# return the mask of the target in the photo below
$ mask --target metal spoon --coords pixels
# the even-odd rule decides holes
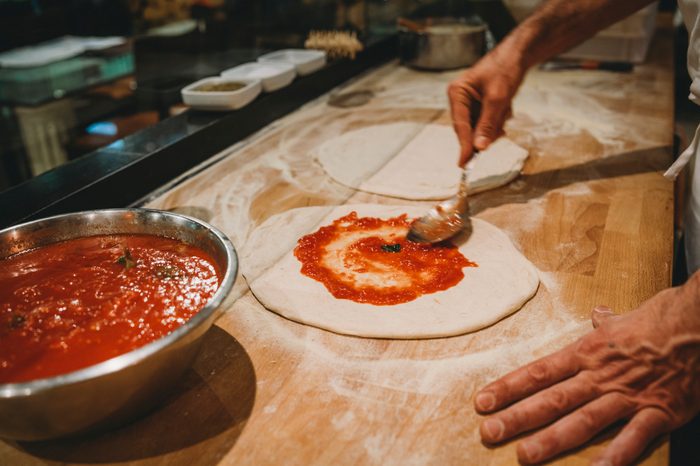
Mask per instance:
[[[424,216],[414,221],[407,235],[409,241],[425,243],[436,243],[452,237],[461,232],[465,232],[470,235],[471,229],[470,213],[468,199],[468,178],[471,168],[466,165],[463,170],[457,195],[436,205]]]

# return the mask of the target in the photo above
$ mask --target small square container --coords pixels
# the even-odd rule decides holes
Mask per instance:
[[[182,99],[185,104],[198,109],[220,111],[235,110],[243,107],[255,99],[260,93],[262,89],[261,81],[257,79],[236,79],[217,77],[209,77],[195,82],[187,86],[181,90]],[[207,84],[222,84],[230,82],[238,82],[246,85],[239,89],[231,91],[199,91],[194,89]]]
[[[260,80],[262,84],[262,88],[264,92],[272,92],[290,84],[296,76],[295,66],[291,63],[270,61],[268,62],[252,62],[240,65],[226,70],[221,73],[221,77],[234,80],[243,80],[247,79]]]
[[[326,62],[326,55],[325,51],[300,49],[285,49],[266,54],[259,57],[258,61],[263,63],[272,62],[282,62],[289,63],[294,65],[297,73],[301,76],[310,74],[322,68]]]

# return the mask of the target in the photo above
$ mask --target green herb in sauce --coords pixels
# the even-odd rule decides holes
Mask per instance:
[[[397,243],[398,244],[386,244],[381,246],[381,249],[386,252],[397,253],[401,251],[401,245]]]
[[[136,266],[136,262],[131,255],[130,249],[126,248],[123,250],[124,254],[117,259],[117,263],[123,266],[127,270]]]
[[[23,325],[25,321],[25,317],[19,314],[13,314],[10,321],[10,328],[14,329],[18,328]]]

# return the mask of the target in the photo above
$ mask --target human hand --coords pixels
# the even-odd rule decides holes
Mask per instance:
[[[485,443],[500,443],[522,433],[550,425],[530,435],[518,444],[517,453],[519,460],[526,464],[539,463],[582,444],[610,425],[622,420],[629,420],[594,464],[610,466],[628,465],[637,458],[654,439],[686,423],[700,411],[700,286],[700,272],[696,272],[684,286],[662,291],[628,314],[617,316],[606,308],[596,308],[593,313],[594,331],[561,350],[514,371],[482,389],[475,397],[475,406],[479,413],[496,413],[481,423],[480,434]]]
[[[472,155],[473,149],[484,150],[503,133],[504,122],[511,116],[511,103],[524,76],[526,70],[515,53],[506,47],[495,49],[453,81],[448,88],[448,95],[453,125],[460,144],[459,166],[464,166]],[[476,126],[473,132],[473,127],[476,122]]]

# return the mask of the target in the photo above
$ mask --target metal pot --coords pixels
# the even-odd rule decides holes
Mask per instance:
[[[420,69],[433,70],[446,70],[470,66],[486,53],[486,36],[487,26],[483,21],[477,18],[459,18],[443,17],[441,18],[428,18],[417,20],[399,19],[399,55],[402,63],[408,66]]]
[[[166,336],[119,356],[73,372],[28,382],[0,384],[0,437],[18,440],[41,440],[101,429],[121,424],[150,409],[164,399],[163,394],[173,387],[194,359],[204,335],[222,311],[224,300],[232,288],[237,271],[238,261],[232,244],[225,235],[213,227],[196,219],[168,212],[145,209],[108,209],[67,214],[26,223],[0,231],[0,258],[49,244],[78,237],[108,234],[146,234],[159,235],[180,240],[198,247],[211,255],[224,275],[220,287],[208,303],[187,322]]]

